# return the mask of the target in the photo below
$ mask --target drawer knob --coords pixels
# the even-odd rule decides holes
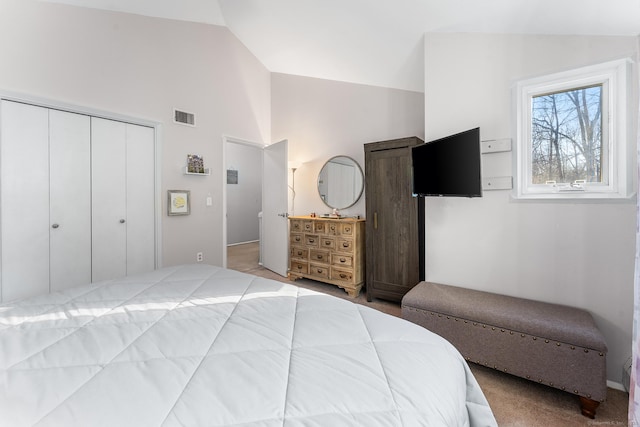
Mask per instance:
[[[311,243],[314,243],[316,241],[313,239],[309,239],[310,244]]]
[[[347,262],[346,261],[346,259],[344,258],[340,258],[340,262],[343,263]]]
[[[343,247],[345,248],[348,248],[349,247],[349,243],[345,243],[347,242],[343,243]]]
[[[320,254],[318,254],[317,257],[317,259],[321,259],[324,257]]]
[[[347,275],[345,274],[340,274],[340,276],[342,279],[346,279],[347,277]]]
[[[321,269],[317,269],[317,273],[322,273],[322,270]]]

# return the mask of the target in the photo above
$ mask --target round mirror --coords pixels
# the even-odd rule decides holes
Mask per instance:
[[[320,171],[318,178],[318,191],[321,198],[328,207],[338,209],[345,209],[355,204],[359,199],[363,191],[364,183],[362,170],[357,162],[351,158],[346,156],[337,156],[328,160]]]

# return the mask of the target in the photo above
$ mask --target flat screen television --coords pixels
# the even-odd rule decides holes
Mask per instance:
[[[413,182],[413,194],[420,196],[461,197],[482,197],[481,171],[480,128],[474,128],[466,131],[429,142],[412,148]]]

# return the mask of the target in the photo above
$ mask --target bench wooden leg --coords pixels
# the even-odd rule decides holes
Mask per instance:
[[[582,414],[587,417],[593,419],[595,418],[596,410],[600,403],[600,402],[581,396],[580,397],[580,401]]]

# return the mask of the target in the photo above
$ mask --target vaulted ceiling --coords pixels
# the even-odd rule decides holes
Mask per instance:
[[[326,0],[43,0],[53,2],[158,17],[227,26],[270,71],[283,73],[417,91],[424,90],[423,71],[424,64],[423,35],[428,32],[463,32],[635,36],[640,35],[640,0]]]

